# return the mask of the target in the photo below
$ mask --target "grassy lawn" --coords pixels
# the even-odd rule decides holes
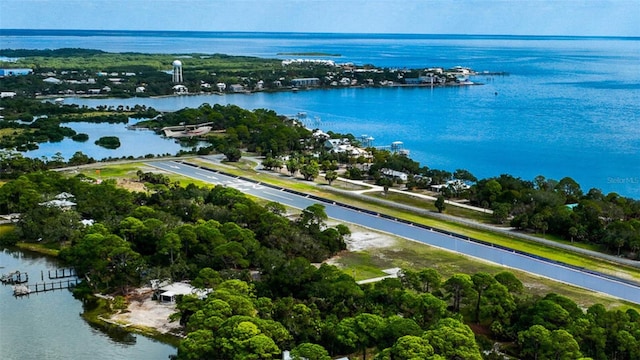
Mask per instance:
[[[31,132],[34,130],[28,129],[27,129],[7,128],[3,128],[5,129],[0,129],[0,137],[6,137],[4,136],[12,137],[20,134],[26,132]]]
[[[352,191],[365,190],[370,189],[370,187],[359,185],[344,181],[338,179],[332,182],[331,187],[343,190]]]
[[[137,178],[136,171],[141,170],[144,172],[146,168],[152,169],[140,162],[136,162],[130,163],[116,165],[108,164],[97,164],[93,169],[84,169],[80,171],[86,176],[94,178],[105,179],[115,178],[132,179]]]
[[[445,280],[456,273],[462,273],[473,274],[479,272],[486,272],[492,274],[507,270],[512,272],[520,279],[532,295],[542,296],[551,292],[566,296],[574,300],[580,306],[584,308],[600,302],[608,308],[632,308],[640,310],[640,305],[629,303],[598,293],[561,283],[552,280],[487,262],[401,238],[396,238],[393,246],[365,250],[356,252],[345,252],[335,262],[343,271],[359,280],[386,275],[380,269],[396,267],[414,270],[426,268],[432,268],[437,270]]]
[[[2,224],[4,225],[0,225],[0,236],[11,231],[12,231],[14,226],[9,224]]]
[[[434,212],[437,212],[434,202],[429,200],[407,194],[394,192],[389,192],[386,194],[378,192],[365,193],[373,197],[395,202]],[[483,213],[448,204],[447,204],[444,213],[449,215],[456,216],[478,221],[484,223],[491,223],[492,219],[490,214]]]
[[[51,256],[56,256],[60,253],[59,244],[55,243],[56,244],[50,243],[46,244],[32,243],[20,242],[15,245],[21,249],[30,251]]]

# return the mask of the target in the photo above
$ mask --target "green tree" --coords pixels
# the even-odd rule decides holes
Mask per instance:
[[[170,263],[173,264],[174,262],[174,254],[178,254],[182,246],[180,238],[178,234],[170,232],[165,235],[158,244],[158,252],[161,254],[170,256]]]
[[[563,329],[551,331],[550,338],[550,346],[552,350],[551,358],[558,360],[569,360],[582,358],[582,354],[580,351],[580,346],[569,332]]]
[[[178,350],[178,359],[197,360],[203,360],[215,358],[213,346],[213,334],[211,330],[198,330],[189,333],[186,338],[181,341]]]
[[[446,302],[436,297],[430,293],[417,294],[412,292],[405,292],[401,298],[401,308],[404,316],[413,320],[422,327],[425,328],[437,322],[445,316],[447,306]]]
[[[569,177],[564,177],[559,181],[555,187],[555,190],[559,192],[564,195],[566,204],[573,204],[578,202],[581,197],[582,197],[583,193],[579,185],[576,181]]]
[[[292,177],[300,170],[301,166],[297,158],[291,157],[290,159],[285,162],[285,167],[286,165],[287,169]]]
[[[446,208],[445,197],[441,195],[439,195],[436,200],[435,202],[435,206],[439,213],[442,213]]]
[[[216,357],[233,360],[237,360],[252,359],[256,360],[261,359],[273,359],[282,352],[272,338],[262,332],[262,331],[255,323],[248,321],[242,321],[238,323],[231,323],[227,326],[223,325],[214,340],[214,348],[218,353]]]
[[[323,205],[316,203],[309,206],[303,210],[297,222],[304,228],[308,230],[313,234],[318,234],[328,218]]]
[[[390,348],[386,349],[376,356],[376,360],[429,360],[444,359],[439,356],[434,354],[434,350],[427,340],[419,336],[406,335],[397,339],[394,345]]]
[[[546,359],[553,350],[551,338],[551,332],[542,325],[532,325],[529,329],[518,333],[518,344],[520,347],[520,355],[527,359]]]
[[[451,318],[446,318],[439,321],[433,329],[426,331],[423,337],[433,348],[436,353],[447,359],[481,360],[482,358],[480,351],[476,343],[474,334],[469,327],[457,319]]]
[[[234,147],[230,147],[226,149],[223,153],[225,156],[227,161],[230,162],[238,162],[241,158],[242,154],[240,150]]]
[[[502,271],[493,276],[499,283],[503,285],[512,293],[519,293],[523,291],[524,287],[522,283],[512,272],[506,271]]]
[[[455,312],[459,312],[463,300],[466,296],[470,296],[473,292],[473,284],[472,280],[470,276],[466,274],[455,274],[447,280],[443,285],[444,289],[448,292],[449,296],[452,300],[452,310]]]
[[[476,298],[474,314],[474,320],[478,325],[480,322],[480,312],[482,297],[485,291],[492,285],[497,282],[490,274],[481,272],[475,274],[471,276],[472,285],[474,290],[475,290]]]
[[[75,166],[87,164],[96,162],[95,161],[95,159],[91,158],[88,156],[79,151],[76,151],[69,160],[68,164],[71,166]]]
[[[353,349],[359,349],[363,355],[363,360],[366,360],[366,348],[376,344],[382,334],[385,324],[384,319],[376,315],[364,313],[352,318],[346,318],[339,323],[337,328],[338,340],[343,344]]]
[[[497,180],[493,179],[492,179],[487,182],[486,183],[484,187],[483,192],[485,198],[489,203],[490,205],[494,203],[502,191],[502,186]]]
[[[480,321],[497,322],[501,325],[510,325],[510,321],[517,306],[513,295],[509,291],[507,287],[497,282],[495,282],[488,287],[483,293],[483,301],[480,310],[480,315],[478,319]],[[501,336],[505,334],[497,334]]]
[[[329,170],[325,173],[325,179],[328,183],[330,186],[334,180],[335,181],[338,177],[337,171]]]
[[[504,224],[504,223],[507,219],[511,210],[511,205],[504,203],[494,203],[492,206],[493,213],[492,216],[495,222],[499,224]]]
[[[476,182],[478,180],[477,179],[472,173],[467,170],[463,169],[456,169],[453,174],[453,178],[472,182]]]
[[[305,180],[310,181],[314,180],[319,174],[319,167],[316,161],[312,160],[307,164],[303,165],[300,169],[300,173],[301,173]]]
[[[311,343],[302,343],[297,346],[291,350],[291,358],[294,360],[332,360],[328,352],[323,346]]]
[[[442,282],[442,278],[440,274],[435,269],[431,268],[426,268],[418,271],[418,279],[420,283],[420,289],[415,289],[423,292],[432,292],[437,291],[440,287]]]

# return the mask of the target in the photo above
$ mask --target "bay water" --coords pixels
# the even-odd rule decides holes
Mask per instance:
[[[287,59],[297,57],[283,53],[314,53],[341,54],[332,60],[394,68],[413,68],[467,66],[479,71],[508,72],[509,76],[482,76],[472,79],[485,85],[442,88],[355,88],[241,95],[199,95],[159,98],[105,99],[67,98],[64,102],[91,106],[148,105],[164,112],[204,104],[235,104],[248,109],[265,108],[287,115],[307,112],[307,127],[375,137],[374,145],[383,146],[401,140],[412,158],[429,167],[451,170],[464,167],[480,178],[507,173],[530,180],[538,174],[557,179],[568,175],[578,181],[585,191],[592,187],[640,199],[640,38],[606,38],[426,35],[223,33],[171,32],[0,30],[0,48],[46,49],[67,48],[88,48],[116,52],[175,53],[217,53]],[[0,285],[0,356],[4,359],[166,359],[176,349],[143,337],[124,333],[112,334],[90,327],[80,316],[83,305],[66,290],[14,298],[9,287]],[[59,151],[67,160],[76,150],[98,159],[112,157],[175,153],[181,146],[147,131],[129,131],[122,125],[77,123],[67,125],[90,135],[91,140],[85,143],[66,141],[41,145],[39,150],[26,154],[35,157],[52,157]],[[0,274],[18,269],[34,276],[58,266],[55,260],[14,250],[4,250],[0,255]],[[107,150],[92,144],[99,136],[119,136],[124,145],[119,149]],[[189,60],[182,58],[186,72]]]
[[[480,178],[507,173],[531,181],[537,174],[556,179],[568,176],[579,182],[585,191],[593,187],[640,199],[640,38],[489,36],[253,33],[46,31],[4,31],[0,32],[0,47],[37,49],[71,47],[91,48],[117,52],[130,51],[153,53],[220,53],[285,59],[300,57],[289,53],[321,53],[342,55],[338,57],[317,56],[304,58],[330,58],[339,63],[348,62],[394,68],[413,68],[465,66],[479,71],[508,72],[509,76],[479,76],[472,79],[482,86],[439,88],[355,88],[243,95],[210,95],[161,98],[104,99],[68,98],[65,102],[91,106],[143,104],[164,111],[174,111],[186,106],[196,107],[204,103],[236,104],[249,109],[266,108],[288,115],[304,112],[308,115],[307,126],[338,132],[372,136],[377,147],[401,140],[413,159],[425,166],[453,171],[459,168],[467,169]],[[91,142],[84,145],[74,143],[55,145],[39,152],[36,156],[47,156],[46,151],[63,150],[70,154],[79,149],[91,156]],[[161,148],[148,150],[146,144],[142,153],[166,153]],[[182,58],[185,71],[189,71],[188,58]]]

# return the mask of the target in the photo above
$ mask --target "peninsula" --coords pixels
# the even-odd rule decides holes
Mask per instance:
[[[54,97],[77,96],[131,97],[178,95],[210,93],[242,93],[264,91],[286,91],[319,88],[418,86],[438,87],[478,84],[470,80],[477,72],[459,65],[453,68],[429,67],[418,69],[380,68],[373,65],[358,65],[351,63],[341,63],[321,57],[336,57],[332,55],[289,54],[296,58],[282,59],[272,59],[216,54],[171,54],[109,53],[98,50],[76,49],[36,50],[17,50],[5,49],[0,51],[0,88],[3,97]],[[482,75],[491,74],[483,71]]]

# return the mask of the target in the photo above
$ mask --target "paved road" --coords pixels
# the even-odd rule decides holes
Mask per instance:
[[[342,206],[329,202],[323,202],[308,195],[299,195],[282,189],[248,181],[207,169],[170,161],[148,162],[148,165],[203,181],[232,187],[251,195],[297,208],[303,209],[315,203],[321,203],[329,217],[342,221],[356,224],[403,237],[430,245],[450,250],[512,268],[547,277],[552,279],[606,294],[640,304],[640,284],[585,270],[574,268],[536,257],[501,248],[483,244],[467,239],[441,233],[431,229],[366,211]]]
[[[571,245],[545,239],[514,230],[513,228],[507,228],[450,215],[443,213],[439,213],[416,207],[383,199],[373,196],[366,195],[366,192],[376,191],[383,192],[383,187],[360,181],[343,178],[338,178],[342,181],[365,187],[367,189],[361,190],[348,190],[340,189],[335,187],[331,188],[331,192],[343,193],[351,197],[359,198],[365,201],[376,202],[384,206],[391,208],[397,208],[431,217],[462,224],[468,227],[502,233],[511,237],[524,239],[529,241],[543,244],[547,246],[554,247],[589,256],[589,257],[602,259],[610,262],[640,268],[640,261],[615,256]],[[226,157],[220,154],[203,156],[200,158],[213,163],[217,166],[228,167],[223,161]],[[433,197],[417,193],[409,192],[403,190],[390,188],[389,191],[426,199],[431,200],[436,200]],[[482,211],[490,214],[493,211],[446,200],[447,203],[454,206],[463,207],[477,211]],[[253,170],[270,174],[274,172],[264,170],[260,164],[261,159],[257,157],[244,157],[257,163]],[[310,182],[311,185],[322,186],[317,183]]]

